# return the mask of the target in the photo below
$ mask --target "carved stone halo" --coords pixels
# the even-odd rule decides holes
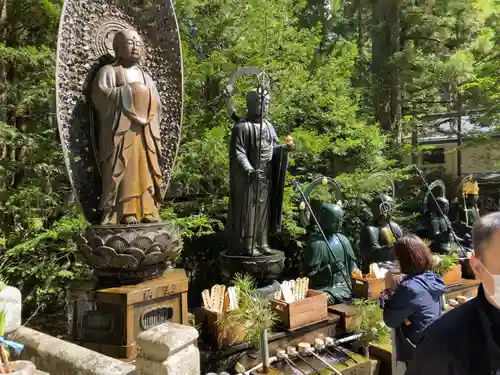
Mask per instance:
[[[108,19],[98,25],[98,27],[95,33],[95,39],[93,45],[95,49],[95,55],[100,56],[108,55],[114,58],[115,56],[113,47],[113,43],[114,35],[118,32],[127,29],[134,29],[132,26],[122,20],[117,18],[118,19]]]

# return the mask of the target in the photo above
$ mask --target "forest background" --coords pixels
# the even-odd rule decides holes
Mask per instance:
[[[185,268],[190,278],[190,304],[196,306],[201,288],[217,282],[217,257],[224,248],[223,231],[228,197],[228,137],[232,124],[226,113],[223,89],[239,66],[263,66],[272,79],[271,119],[281,138],[291,133],[297,146],[290,165],[285,197],[284,230],[274,241],[275,246],[286,250],[288,257],[287,275],[294,276],[298,271],[307,231],[298,224],[298,197],[290,185],[296,178],[303,184],[320,175],[335,177],[343,192],[346,213],[345,232],[356,248],[362,221],[368,218],[365,206],[357,204],[357,195],[368,198],[370,191],[359,191],[368,175],[385,170],[398,184],[398,220],[406,230],[417,230],[415,197],[423,184],[402,161],[403,156],[423,152],[416,145],[417,136],[435,128],[441,119],[461,115],[470,115],[479,123],[493,127],[498,126],[500,111],[499,90],[500,0],[329,0],[176,0],[175,5],[181,30],[185,75],[185,97],[183,138],[168,200],[161,215],[179,225],[186,245],[177,265]],[[87,277],[89,269],[77,260],[73,237],[87,226],[74,200],[66,174],[54,113],[55,75],[55,50],[62,0],[0,0],[0,245],[4,250],[0,267],[0,276],[22,289],[27,309],[57,309],[64,303],[66,288],[71,281]],[[455,176],[441,176],[452,183]]]

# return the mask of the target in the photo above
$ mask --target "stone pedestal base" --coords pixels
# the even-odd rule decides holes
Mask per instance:
[[[286,257],[282,251],[274,250],[274,255],[253,257],[238,255],[230,255],[226,253],[222,253],[220,257],[223,275],[228,281],[232,280],[236,274],[247,274],[256,279],[259,285],[264,285],[270,283],[279,277],[283,271]]]
[[[198,349],[195,345],[198,333],[195,328],[177,324],[169,323],[165,323],[140,334],[137,339],[138,353],[136,361],[136,372],[140,375],[200,375],[200,358]]]
[[[69,308],[69,318],[74,341],[87,348],[115,358],[134,358],[136,354],[135,340],[140,333],[165,322],[188,324],[187,300],[188,281],[184,269],[170,269],[161,277],[134,285],[123,286],[115,288],[82,291],[75,290],[70,292],[68,304]]]

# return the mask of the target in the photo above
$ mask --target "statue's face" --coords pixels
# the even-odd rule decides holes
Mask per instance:
[[[319,218],[320,224],[323,230],[327,234],[338,233],[341,229],[343,221],[343,217],[344,213],[342,208],[336,204],[324,204],[321,206]]]
[[[466,203],[469,205],[476,205],[478,202],[478,195],[474,195],[470,194],[466,196]]]
[[[138,62],[143,55],[143,44],[142,40],[139,35],[135,31],[131,30],[125,30],[122,32],[120,32],[115,35],[114,43],[115,53],[117,58],[125,61]]]
[[[256,118],[260,117],[261,113],[264,119],[266,117],[269,111],[270,97],[269,93],[266,93],[263,97],[259,91],[251,91],[247,93],[247,103],[248,113],[249,117]]]
[[[443,197],[438,197],[436,199],[441,210],[445,215],[448,215],[449,211],[449,203],[447,199]],[[437,210],[438,212],[440,211],[438,210]]]
[[[375,218],[380,218],[391,219],[391,212],[394,205],[394,200],[389,195],[385,194],[377,195],[372,202],[372,213]]]

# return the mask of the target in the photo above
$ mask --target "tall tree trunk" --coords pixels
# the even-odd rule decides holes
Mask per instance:
[[[418,145],[418,129],[415,127],[413,127],[411,134],[411,142],[413,150],[412,155],[412,164],[417,165],[418,165],[419,160],[419,154],[415,150]]]
[[[0,61],[0,123],[7,123],[7,70],[8,69],[6,61]],[[6,38],[7,4],[7,0],[0,0],[0,43],[5,44],[6,42]],[[0,143],[0,159],[4,159],[7,155],[6,144]],[[0,190],[5,189],[5,180],[4,176],[0,176]]]
[[[400,39],[401,30],[399,13],[400,7],[399,0],[380,0],[372,2],[372,66],[374,90],[375,116],[379,122],[382,129],[393,136],[396,144],[401,146],[402,142],[402,130],[401,89],[399,79],[399,70],[393,60],[396,53],[401,50]]]

